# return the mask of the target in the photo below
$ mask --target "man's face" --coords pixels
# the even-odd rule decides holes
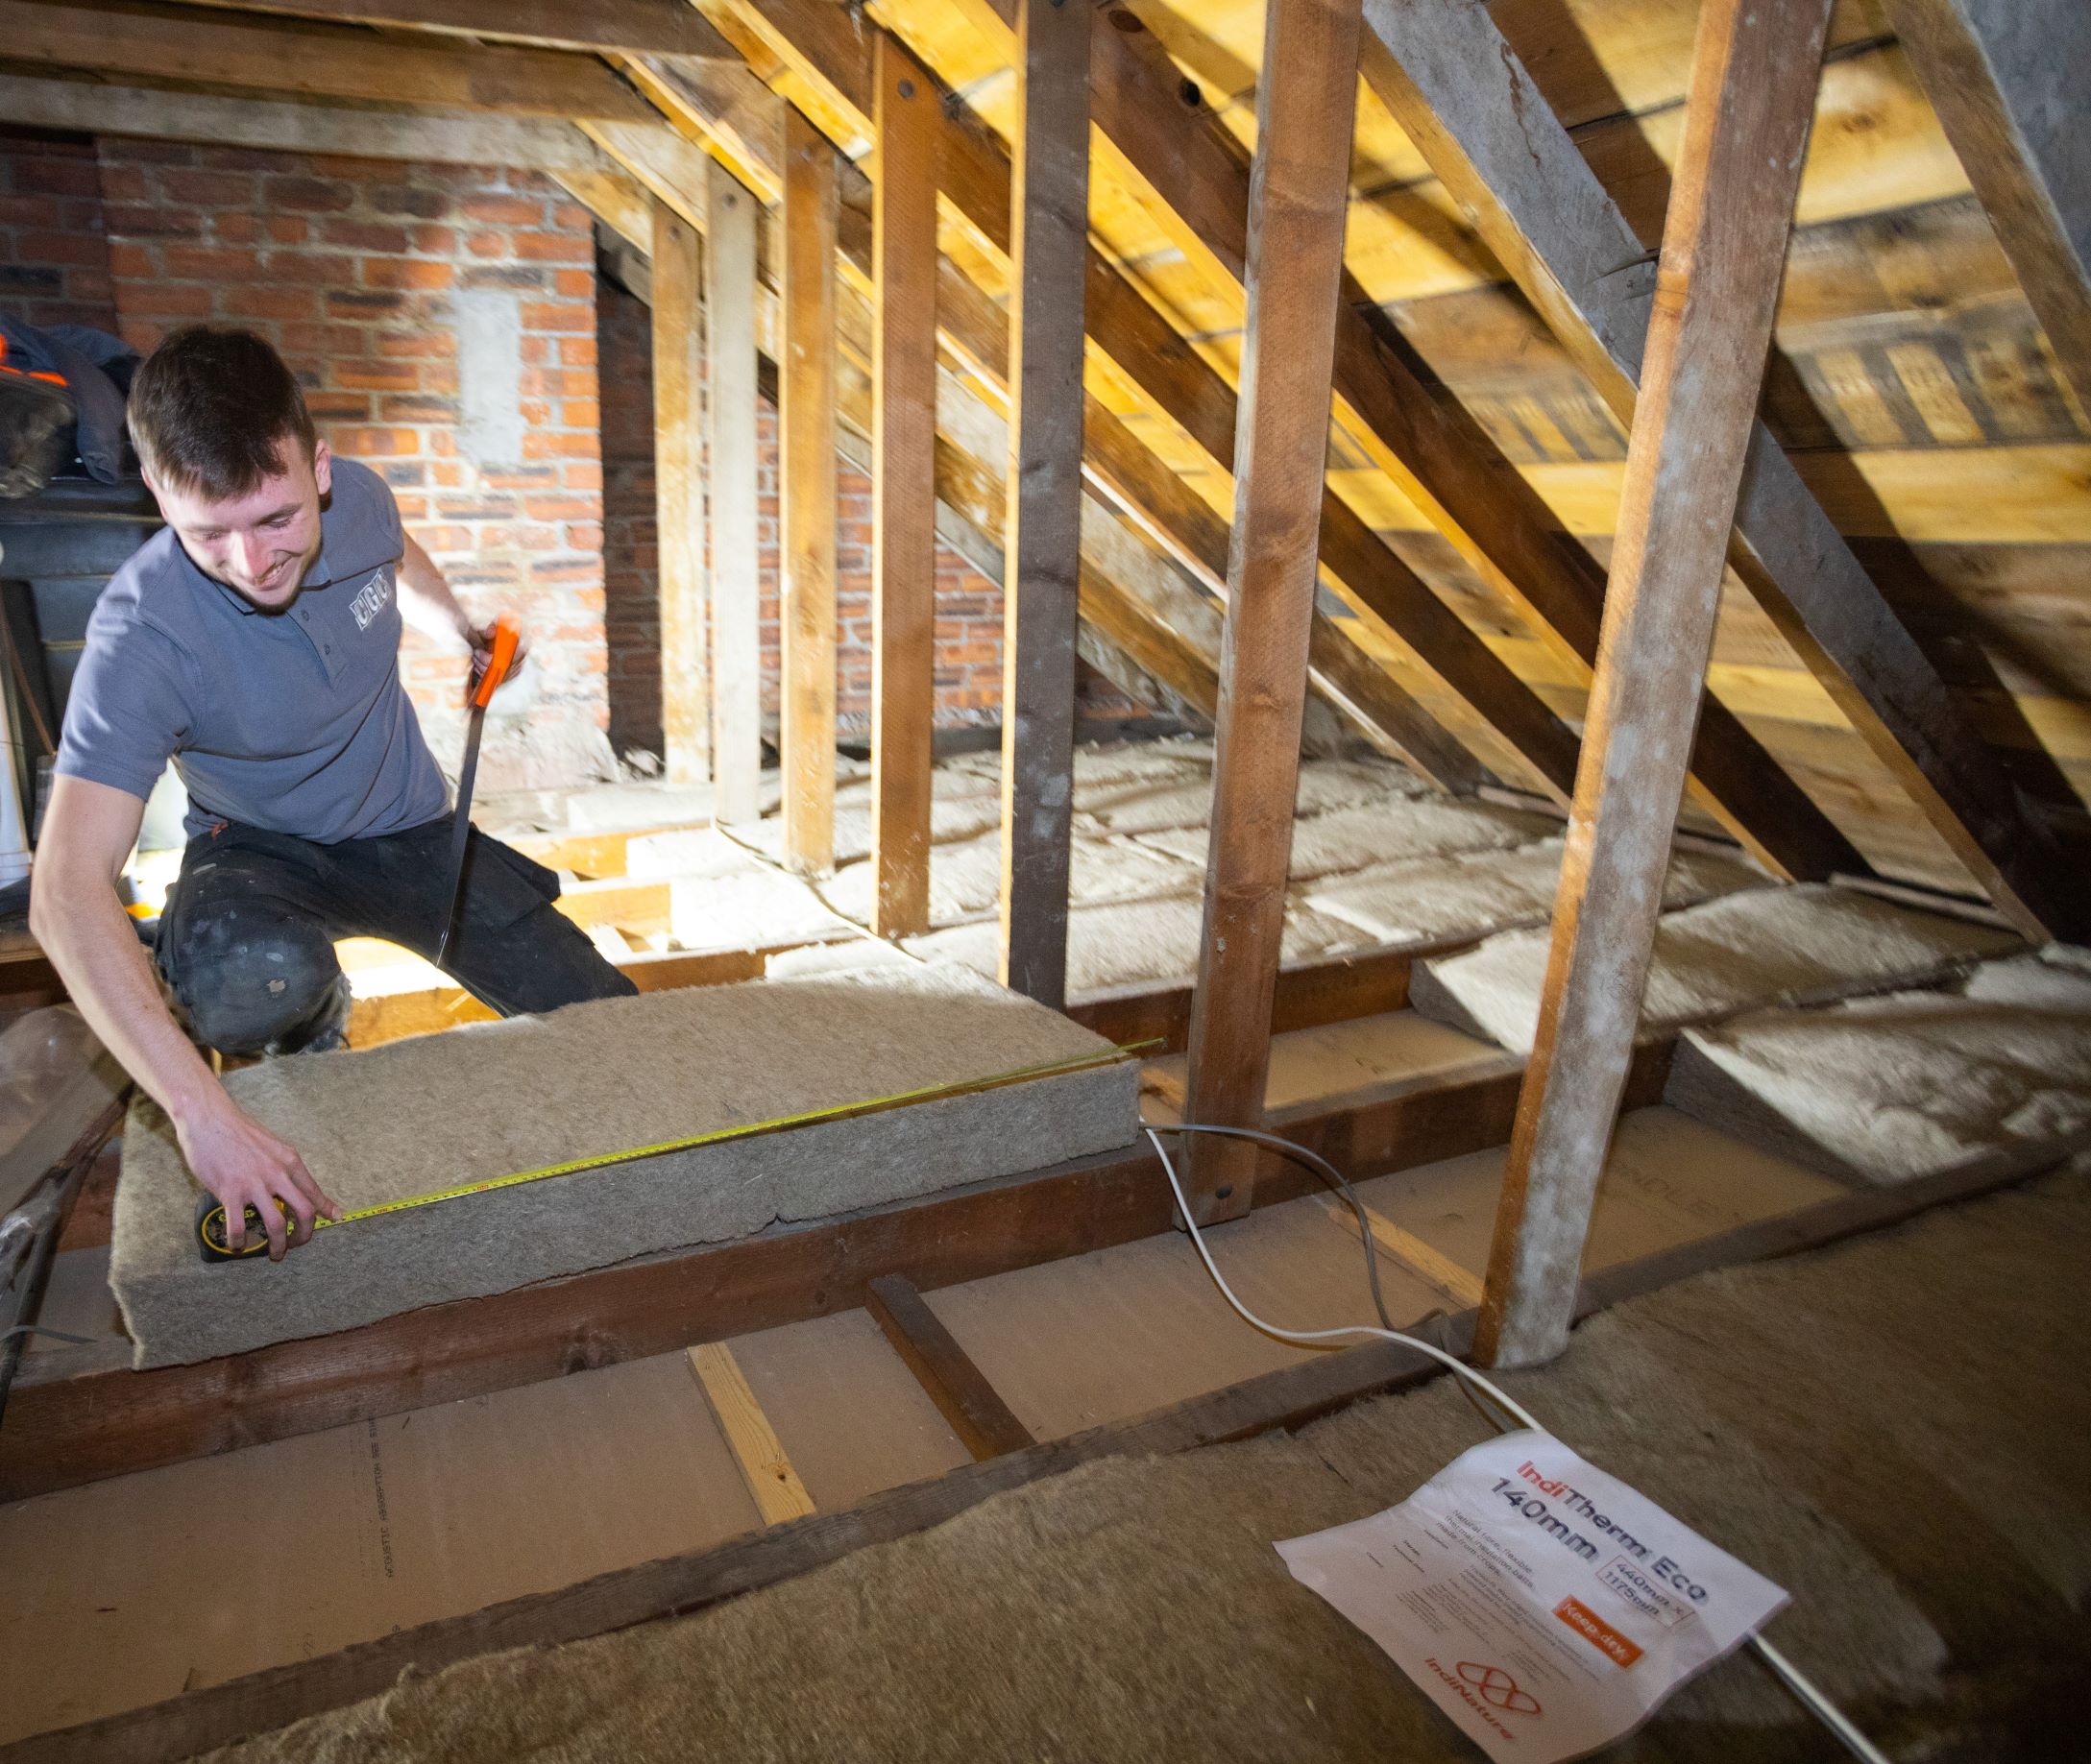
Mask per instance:
[[[318,442],[309,462],[293,440],[279,446],[278,458],[282,470],[244,495],[217,501],[146,478],[166,521],[196,567],[265,612],[282,612],[297,597],[303,578],[322,547],[320,502],[330,491],[330,456],[325,442]]]

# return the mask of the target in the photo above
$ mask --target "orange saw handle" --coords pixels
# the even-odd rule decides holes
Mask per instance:
[[[505,616],[497,618],[490,660],[470,699],[471,708],[483,710],[511,669],[520,642],[520,632],[515,623]]]

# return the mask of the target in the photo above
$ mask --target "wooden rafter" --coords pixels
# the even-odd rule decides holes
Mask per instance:
[[[1085,255],[1089,334],[1170,416],[1191,427],[1223,466],[1231,465],[1234,395],[1117,271],[1091,250]],[[756,49],[819,91],[821,113],[844,120],[835,138],[842,149],[867,137],[871,57],[883,34],[863,18],[815,0],[719,0],[714,17],[741,46]],[[1573,737],[1469,628],[1448,615],[1427,626],[1393,626],[1393,633],[1455,692],[1485,689],[1494,694],[1472,708],[1519,752],[1529,752],[1541,779],[1566,794]],[[1009,162],[1001,145],[964,112],[947,118],[939,175],[949,208],[997,252],[1009,251]],[[991,322],[962,329],[945,303],[946,338],[969,363],[1001,377],[1007,340],[992,303],[979,301]],[[1131,500],[1137,495],[1096,445],[1092,404],[1088,464],[1092,480]],[[1417,742],[1426,755],[1453,744],[1419,706],[1401,716],[1405,729],[1432,726]],[[1374,580],[1401,580],[1411,573],[1388,551]],[[1355,603],[1362,616],[1391,623],[1396,612],[1359,597]],[[1163,376],[1175,371],[1196,385],[1184,398]],[[1394,745],[1407,747],[1400,733],[1386,731]],[[1213,423],[1215,410],[1224,423],[1224,444]],[[1384,551],[1383,543],[1367,533],[1369,545]],[[1407,697],[1398,686],[1382,695]]]
[[[760,819],[762,744],[756,301],[756,235],[760,202],[716,160],[708,167],[705,310],[707,457],[705,493],[710,546],[714,816],[720,823],[744,824]]]
[[[837,161],[832,147],[795,109],[786,117],[783,165],[782,350],[778,377],[782,544],[780,550],[780,766],[783,777],[783,851],[787,864],[805,875],[825,875],[834,867],[834,825],[837,636],[836,303]]]
[[[873,738],[872,821],[873,930],[886,937],[928,930],[934,689],[935,557],[936,181],[941,111],[928,76],[896,41],[881,38],[874,109],[878,161],[874,209]]]
[[[616,51],[706,58],[733,53],[717,33],[686,0],[594,0],[582,7],[566,0],[196,0],[201,4],[235,11],[408,30],[573,51]]]
[[[1366,0],[1365,76],[1620,421],[1631,423],[1655,278],[1634,232],[1486,11],[1455,0]],[[1952,849],[2029,933],[2080,938],[2091,925],[2091,908],[2045,825],[2029,809],[1970,719],[1762,423],[1758,424],[1729,561],[1876,754],[1894,773]]]
[[[705,625],[704,519],[702,506],[700,370],[701,256],[698,229],[683,214],[657,200],[653,209],[651,305],[664,760],[667,776],[675,783],[695,784],[708,780],[710,770],[708,643]]]
[[[1314,539],[1324,493],[1334,320],[1342,267],[1357,73],[1358,0],[1270,0],[1266,15],[1266,79],[1258,89],[1256,163],[1251,212],[1243,410],[1234,466],[1235,500],[1204,921],[1191,1025],[1186,1121],[1233,1127],[1260,1127],[1269,1060],[1271,1005],[1286,919],[1286,894],[1316,580]],[[1252,1143],[1206,1136],[1190,1146],[1186,1206],[1201,1225],[1248,1212],[1260,1154]]]
[[[1091,395],[1084,394],[1085,477],[1096,492],[1126,510],[1141,530],[1218,594],[1225,592],[1226,525]],[[1315,686],[1325,698],[1353,718],[1374,745],[1400,756],[1450,790],[1471,790],[1490,777],[1368,657],[1337,622],[1317,612]],[[775,96],[744,66],[737,72],[717,61],[705,63],[702,83],[663,62],[644,84],[651,95],[765,193],[777,191],[781,130]],[[1168,607],[1140,612],[1084,550],[1082,614],[1189,705],[1209,717],[1216,706],[1218,648],[1181,642],[1198,611],[1182,593],[1171,594]],[[936,308],[940,346],[969,370],[972,389],[1008,399],[1009,331],[1004,313],[946,258],[939,265]],[[838,294],[840,334],[870,336],[870,186],[861,171],[844,161],[838,166],[842,285]],[[1448,613],[1475,657],[1492,665],[1556,733],[1561,777],[1572,778],[1573,736]],[[703,157],[683,138],[669,136],[669,147],[653,139],[631,161],[666,200],[688,172],[660,162],[665,153]],[[1001,517],[985,522],[978,504],[953,495],[957,484],[939,450],[939,495],[949,507],[965,502],[969,523],[999,535]],[[1134,299],[1179,352],[1189,350],[1144,302]],[[1233,393],[1215,378],[1231,433]],[[1098,260],[1092,251],[1084,260],[1092,292]],[[596,129],[597,138],[619,147],[614,131]],[[946,389],[971,402],[974,391]]]
[[[1388,335],[1375,330],[1358,309],[1371,303],[1349,282],[1337,327],[1335,388],[1348,426],[1406,496],[1579,672],[1594,666],[1604,588],[1602,571],[1469,419],[1432,395]],[[1096,14],[1092,104],[1098,127],[1150,188],[1173,229],[1216,278],[1238,286],[1247,258],[1248,171],[1235,148],[1204,114],[1188,114],[1160,70],[1110,18]],[[1838,872],[1868,873],[1864,859],[1732,713],[1713,698],[1704,707],[1694,760],[1692,795],[1770,867],[1787,876],[1822,879]],[[1142,373],[1141,350],[1119,351],[1099,326],[1099,301],[1092,291],[1092,335],[1136,381]],[[966,136],[982,162],[951,181],[954,193],[985,184],[990,149]],[[971,14],[993,34],[988,14],[1007,19],[1006,0],[968,0]],[[816,0],[763,0],[766,13],[820,10]],[[1223,465],[1229,455],[1215,436],[1191,430]],[[991,213],[971,217],[991,237]]]
[[[1187,705],[1209,718],[1217,705],[1218,629],[1201,637],[1204,605],[1157,567],[1135,584],[1119,558],[1106,565],[1090,544],[1086,523],[1081,585],[1081,615],[1106,640]],[[737,83],[713,63],[716,75],[700,91],[678,76],[663,77],[657,91],[683,123],[715,146],[714,121],[732,133],[731,163],[749,170],[759,191],[783,193],[784,106],[743,68]],[[856,279],[838,278],[837,379],[838,445],[854,468],[870,475],[873,408],[868,369],[871,331],[869,215],[843,204],[839,214],[840,264]],[[1002,477],[1006,449],[999,437],[986,454],[970,453],[939,435],[936,450],[938,537],[990,579],[1001,579],[1005,566],[999,538],[1005,512]],[[626,159],[660,202],[696,227],[703,225],[708,155],[690,141],[667,130],[629,131],[644,139],[625,139],[628,125],[587,125],[631,157]],[[939,409],[955,419],[983,409],[973,392],[951,383],[939,393]],[[862,173],[837,158],[838,185],[856,183],[869,197]],[[766,309],[758,330],[774,335],[780,322]],[[955,285],[948,274],[940,284],[939,319],[947,317],[943,290]],[[697,106],[725,105],[723,118]],[[759,291],[766,304],[773,298],[766,285]]]
[[[1073,801],[1072,767],[1082,503],[1083,323],[1082,262],[1087,225],[1089,32],[1082,12],[1058,0],[1023,0],[1020,21],[1009,368],[1009,460],[1004,595],[1000,930],[999,972],[1003,983],[1057,1009],[1064,1003]]]
[[[1701,12],[1682,146],[1669,204],[1606,601],[1602,645],[1565,852],[1537,1035],[1520,1099],[1492,1247],[1476,1350],[1492,1364],[1523,1365],[1550,1358],[1565,1346],[1590,1218],[1628,1071],[1717,611],[1725,547],[1743,478],[1832,0],[1707,0]]]

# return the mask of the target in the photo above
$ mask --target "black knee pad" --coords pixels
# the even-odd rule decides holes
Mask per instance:
[[[286,919],[260,906],[228,906],[184,928],[182,948],[167,953],[163,962],[196,1036],[221,1052],[246,1055],[322,1051],[342,1045],[350,1005],[349,988],[325,930],[306,919]]]

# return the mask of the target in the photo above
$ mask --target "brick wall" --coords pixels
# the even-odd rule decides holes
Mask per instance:
[[[0,303],[36,323],[81,322],[118,331],[142,350],[185,322],[239,323],[271,337],[302,377],[315,416],[336,452],[373,464],[393,485],[406,522],[471,606],[514,608],[533,634],[533,665],[497,703],[509,736],[487,742],[486,788],[571,784],[604,772],[611,752],[659,752],[660,685],[648,313],[641,302],[596,275],[590,216],[546,179],[503,169],[435,167],[109,138],[98,143],[0,130]],[[960,557],[937,552],[936,720],[943,727],[999,719],[1002,592]],[[851,735],[869,729],[871,486],[844,461],[839,468],[839,724]],[[434,743],[449,758],[460,738],[461,656],[409,631],[401,668]],[[777,710],[777,466],[774,411],[760,413],[764,707]],[[486,346],[489,302],[513,359],[512,445],[488,438],[481,410],[491,376],[465,358]],[[1083,710],[1107,713],[1127,708],[1084,668]]]
[[[35,326],[80,324],[112,331],[117,324],[109,273],[109,253],[101,223],[101,202],[94,143],[88,137],[62,138],[0,129],[0,307]]]
[[[376,467],[394,488],[404,521],[474,612],[512,609],[531,635],[531,667],[499,700],[506,728],[488,737],[483,787],[576,783],[607,771],[601,507],[592,221],[585,210],[538,175],[494,168],[436,167],[142,141],[102,141],[101,178],[116,302],[124,335],[143,350],[181,323],[238,322],[271,338],[303,379],[313,414],[335,451]],[[402,649],[402,674],[440,753],[461,740],[462,652],[410,631]]]

